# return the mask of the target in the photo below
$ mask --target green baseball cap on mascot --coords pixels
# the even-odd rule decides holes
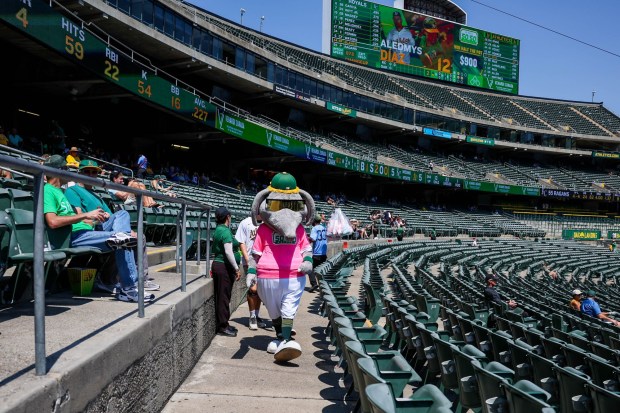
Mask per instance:
[[[300,190],[297,185],[296,180],[291,174],[284,172],[275,175],[272,179],[267,189],[269,193],[266,200],[266,209],[273,212],[283,209],[289,209],[293,211],[304,211],[304,201],[300,194]]]

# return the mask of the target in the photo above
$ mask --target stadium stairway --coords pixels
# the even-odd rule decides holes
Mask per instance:
[[[47,357],[47,375],[35,376],[35,351],[34,310],[32,301],[25,300],[13,306],[0,308],[0,395],[0,412],[19,412],[52,411],[58,412],[107,411],[158,412],[190,371],[214,338],[213,281],[193,272],[188,261],[186,292],[181,292],[181,275],[174,270],[174,247],[148,247],[147,252],[150,274],[161,287],[154,302],[145,306],[145,318],[138,318],[138,304],[119,302],[111,294],[94,290],[90,296],[74,296],[70,290],[47,295],[45,313],[45,349]],[[245,289],[245,283],[235,283],[232,301],[237,306]]]

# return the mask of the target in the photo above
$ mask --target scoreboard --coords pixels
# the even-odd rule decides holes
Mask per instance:
[[[204,97],[191,88],[160,75],[156,69],[137,61],[134,56],[128,56],[85,29],[80,22],[59,13],[51,7],[49,1],[39,0],[1,0],[0,5],[0,19],[45,44],[79,65],[83,66],[110,82],[148,101],[209,126],[215,126],[216,107],[210,103],[208,97]]]
[[[370,67],[509,93],[518,94],[520,40],[409,11],[402,10],[361,0],[332,0],[330,53],[333,57]]]

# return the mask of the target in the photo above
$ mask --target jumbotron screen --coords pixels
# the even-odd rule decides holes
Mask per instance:
[[[374,68],[387,70],[514,94],[518,94],[518,84],[520,40],[409,11],[402,10],[361,0],[332,0],[331,43],[331,56]]]

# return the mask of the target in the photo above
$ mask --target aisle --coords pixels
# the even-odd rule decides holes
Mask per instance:
[[[252,331],[247,328],[248,316],[247,303],[243,303],[232,315],[230,324],[240,329],[236,338],[216,336],[188,377],[163,409],[163,413],[193,413],[199,411],[211,411],[236,413],[247,411],[276,413],[281,412],[351,412],[357,399],[355,394],[345,402],[346,385],[341,382],[342,369],[335,367],[336,358],[332,357],[323,332],[328,320],[318,315],[319,294],[305,291],[295,322],[296,338],[303,350],[302,356],[283,365],[275,364],[272,355],[265,351],[268,343],[274,338],[272,329]],[[357,296],[361,267],[354,272],[350,294]],[[262,308],[260,317],[267,318],[266,310]]]

